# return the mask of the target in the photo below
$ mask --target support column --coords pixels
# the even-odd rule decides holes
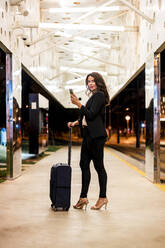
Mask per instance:
[[[120,144],[120,124],[121,126],[120,119],[120,114],[121,114],[118,110],[117,115],[117,144]]]
[[[145,165],[146,177],[150,180],[155,183],[159,183],[160,181],[160,54],[155,54],[157,55],[152,54],[148,59],[146,63],[145,78],[145,86],[146,108],[146,142],[145,161]]]
[[[48,120],[46,119],[48,116],[48,100],[44,97],[38,93],[30,93],[29,96],[29,121],[30,125],[29,132],[29,153],[38,155],[39,154],[43,152],[47,149],[48,141]]]
[[[121,120],[121,113],[120,109],[121,107],[119,101],[119,97],[117,97],[117,113],[116,111],[117,117],[117,144],[120,144],[120,134]]]
[[[139,95],[139,79],[137,79],[137,96],[136,111],[136,148],[139,148],[140,146],[140,133],[141,129],[140,124],[140,104],[139,100],[140,102]]]
[[[17,177],[21,174],[21,167],[22,163],[21,156],[21,146],[22,142],[21,131],[21,64],[18,59],[18,58],[7,52],[6,57],[6,117],[7,139],[7,175],[8,179],[13,179]]]

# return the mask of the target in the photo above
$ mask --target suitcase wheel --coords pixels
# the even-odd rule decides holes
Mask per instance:
[[[54,204],[51,204],[51,207],[53,211],[56,211],[57,210]]]
[[[56,208],[54,204],[51,204],[51,206],[52,210],[57,211],[68,211],[69,210],[69,206],[68,208],[64,208],[60,207]]]

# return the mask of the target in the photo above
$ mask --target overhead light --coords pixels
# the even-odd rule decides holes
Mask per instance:
[[[62,71],[67,71],[67,70],[71,72],[87,73],[91,73],[92,71],[96,71],[96,70],[97,69],[89,69],[91,70],[88,69],[74,68],[63,66],[61,66],[60,69]],[[99,71],[97,70],[98,73],[102,74],[103,76],[107,76],[107,72],[103,71]]]
[[[85,13],[94,9],[93,7],[86,8],[82,8],[78,7],[79,8],[75,7],[72,7],[74,8],[49,8],[49,13],[76,13],[85,12]],[[101,7],[97,9],[96,8],[96,12],[104,12],[117,11],[121,10],[121,7],[119,6],[113,6],[109,7]]]
[[[77,8],[73,7],[75,8],[49,8],[49,13],[74,13],[77,12],[75,13],[80,12],[85,12],[89,10],[86,8]],[[91,8],[88,9],[91,10]]]
[[[124,31],[125,29],[125,27],[123,26],[115,26],[111,25],[111,26],[100,25],[96,25],[88,24],[90,25],[76,24],[66,24],[60,23],[62,24],[52,23],[39,23],[39,28],[46,28],[59,29],[76,30],[85,30],[89,31],[90,30],[113,31]]]

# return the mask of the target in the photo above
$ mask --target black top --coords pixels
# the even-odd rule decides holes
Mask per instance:
[[[93,138],[102,137],[107,137],[107,135],[105,129],[105,96],[103,92],[99,91],[98,91],[92,95],[89,99],[86,104],[86,106],[81,105],[83,106],[80,109],[81,116],[79,122],[79,123],[82,127],[82,119],[84,115],[88,126],[89,135]]]

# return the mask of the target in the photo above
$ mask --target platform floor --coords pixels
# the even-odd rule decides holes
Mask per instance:
[[[92,164],[91,165],[92,178],[89,193],[89,204],[86,211],[73,209],[72,206],[68,212],[55,212],[51,210],[49,196],[49,177],[51,165],[58,162],[66,162],[67,158],[67,147],[64,147],[59,150],[46,157],[34,165],[30,166],[23,172],[22,176],[13,181],[6,181],[0,185],[0,248],[48,248],[52,247],[61,248],[140,248],[165,248],[165,192],[158,187],[147,180],[143,174],[142,175],[129,166],[133,161],[126,162],[125,158],[121,157],[119,152],[108,148],[105,149],[105,165],[108,175],[108,192],[109,204],[107,210],[103,209],[99,211],[91,211],[90,206],[94,204],[98,196],[98,185],[97,176]],[[72,151],[72,194],[71,201],[72,205],[77,201],[79,197],[81,176],[78,162],[79,160],[80,146],[75,146]]]

